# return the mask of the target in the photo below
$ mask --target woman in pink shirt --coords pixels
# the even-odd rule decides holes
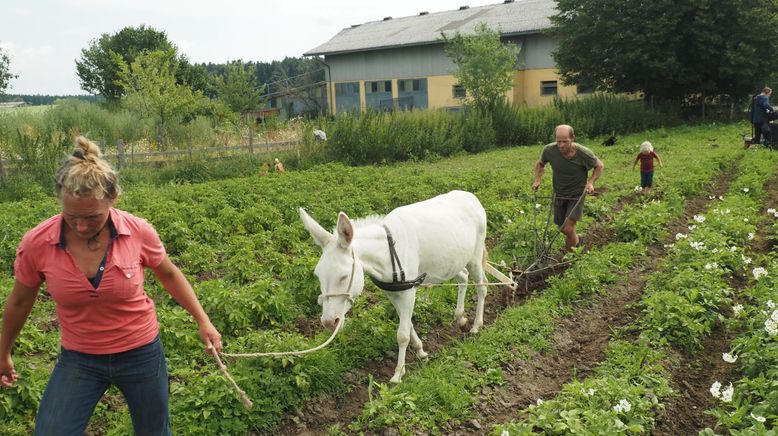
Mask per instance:
[[[199,327],[199,334],[209,354],[222,349],[220,335],[203,310],[189,282],[168,257],[157,233],[148,222],[113,207],[120,193],[117,174],[103,158],[99,147],[82,137],[78,137],[74,154],[65,160],[56,177],[56,190],[63,212],[47,220],[26,233],[19,245],[14,265],[15,279],[14,288],[5,305],[0,343],[0,387],[10,388],[18,381],[11,356],[11,349],[33,306],[42,282],[54,300],[61,333],[61,353],[44,392],[36,419],[36,435],[82,435],[98,401],[110,385],[116,385],[125,396],[136,434],[170,435],[168,405],[168,374],[153,302],[143,290],[144,267],[150,268],[170,295],[193,316]]]

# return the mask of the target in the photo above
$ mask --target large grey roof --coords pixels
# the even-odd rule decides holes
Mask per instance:
[[[482,22],[494,29],[500,28],[502,35],[510,35],[536,33],[551,26],[549,17],[556,13],[556,2],[552,0],[517,0],[512,2],[405,17],[373,21],[343,29],[331,39],[325,43],[304,53],[304,56],[325,55],[428,44],[439,40],[442,31],[451,36],[458,31],[464,34],[473,33],[476,25]]]

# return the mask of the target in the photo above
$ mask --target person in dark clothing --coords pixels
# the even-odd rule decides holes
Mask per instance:
[[[752,104],[751,119],[754,129],[753,143],[756,144],[762,143],[763,133],[767,133],[762,129],[769,123],[768,114],[776,110],[770,104],[770,98],[772,91],[770,87],[765,87],[762,92],[753,98]]]

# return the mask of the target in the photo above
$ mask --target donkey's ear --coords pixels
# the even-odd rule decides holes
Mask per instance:
[[[303,208],[299,208],[299,213],[304,226],[312,236],[316,244],[323,248],[334,236],[325,230],[321,225],[308,215]]]
[[[353,239],[354,235],[354,230],[352,222],[344,212],[340,212],[339,215],[337,224],[338,242],[339,246],[343,248],[347,248],[351,243]]]

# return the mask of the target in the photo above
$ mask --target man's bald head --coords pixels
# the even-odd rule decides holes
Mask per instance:
[[[573,127],[569,125],[563,124],[562,125],[558,125],[555,130],[555,133],[558,138],[561,134],[563,137],[566,133],[568,135],[567,136],[571,141],[575,139],[575,136]]]

